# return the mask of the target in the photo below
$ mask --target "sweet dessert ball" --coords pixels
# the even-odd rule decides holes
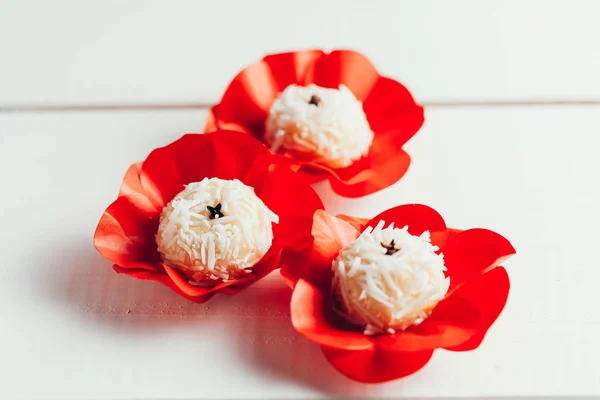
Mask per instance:
[[[272,223],[278,223],[279,217],[272,212],[254,192],[254,189],[236,180],[224,180],[216,178],[206,178],[201,181],[188,184],[162,211],[156,239],[159,253],[163,262],[183,272],[191,279],[189,283],[204,283],[213,284],[217,281],[227,281],[241,277],[249,273],[254,265],[264,256],[271,246],[273,238]]]
[[[368,228],[355,240],[344,247],[332,264],[333,274],[333,293],[336,312],[349,322],[364,328],[364,333],[369,335],[395,332],[419,324],[426,319],[437,303],[443,299],[449,287],[449,280],[444,273],[446,269],[442,255],[435,253],[439,248],[431,244],[429,231],[417,236],[411,235],[405,226],[402,230],[392,225],[384,229],[385,222],[381,221],[374,229]]]
[[[340,84],[339,89],[325,88],[312,84],[308,86],[289,85],[272,104],[266,123],[265,132],[265,141],[273,152],[289,152],[300,159],[321,164],[335,169],[347,167],[368,153],[374,135],[369,125],[361,103],[346,86]]]

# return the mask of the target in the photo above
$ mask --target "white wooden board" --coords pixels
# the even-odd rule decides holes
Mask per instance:
[[[0,106],[75,104],[181,104],[215,102],[237,71],[268,53],[307,48],[349,48],[364,52],[384,74],[400,80],[413,91],[418,101],[429,102],[488,100],[512,101],[561,100],[600,100],[600,54],[598,50],[600,2],[592,0],[514,0],[492,1],[466,0],[429,0],[417,1],[395,0],[307,0],[296,2],[264,0],[176,1],[144,0],[130,1],[32,0],[0,0]]]
[[[507,308],[477,351],[466,353],[437,352],[428,366],[410,378],[382,385],[360,385],[340,376],[322,359],[318,347],[297,335],[288,322],[289,292],[275,275],[237,296],[218,296],[204,305],[190,304],[160,285],[116,275],[92,246],[92,234],[103,210],[115,196],[127,165],[144,157],[151,150],[203,125],[203,111],[0,114],[0,227],[0,249],[4,267],[0,269],[0,398],[108,399],[316,398],[328,395],[387,398],[540,395],[600,395],[600,322],[594,298],[600,274],[595,258],[600,226],[597,147],[600,124],[597,107],[515,108],[428,109],[426,127],[406,146],[414,160],[410,171],[398,185],[363,199],[345,200],[329,194],[325,184],[318,187],[330,212],[345,212],[367,217],[396,204],[415,202],[427,203],[442,213],[451,227],[488,227],[510,238],[519,253],[506,264],[513,282]]]

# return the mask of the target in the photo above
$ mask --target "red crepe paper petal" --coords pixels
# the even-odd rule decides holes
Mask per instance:
[[[152,213],[156,212],[160,212],[160,207],[153,203],[147,196],[146,191],[141,182],[140,178],[143,162],[138,162],[129,167],[123,179],[119,192],[119,196],[127,196],[138,195],[136,205],[140,208]]]
[[[124,177],[119,193],[119,195],[125,195],[137,193],[142,194],[144,193],[144,189],[141,185],[139,177],[141,170],[142,162],[138,162],[130,166],[127,171]]]
[[[115,264],[115,271],[138,278],[164,283],[176,292],[194,302],[204,302],[217,292],[234,294],[279,268],[283,253],[299,249],[308,249],[312,241],[311,231],[314,211],[323,208],[322,202],[312,188],[293,171],[294,165],[288,158],[272,154],[265,146],[248,135],[238,132],[218,131],[207,134],[188,134],[167,146],[154,150],[144,162],[132,165],[125,174],[118,199],[109,206],[100,220],[94,236],[94,243],[100,253]],[[162,208],[189,183],[199,181],[207,177],[215,177],[223,179],[237,179],[253,187],[256,193],[279,217],[280,223],[273,226],[274,239],[270,250],[253,268],[250,274],[242,278],[205,287],[191,285],[187,275],[160,262],[155,237]]]
[[[204,132],[212,132],[220,129],[240,132],[251,135],[254,135],[255,133],[242,123],[231,121],[233,122],[226,122],[218,119],[219,112],[218,110],[219,106],[213,106],[208,112],[205,125]]]
[[[204,287],[192,285],[188,282],[188,278],[186,278],[177,270],[167,265],[162,264],[167,274],[171,279],[171,280],[178,288],[182,292],[191,297],[201,297],[209,293],[221,291],[228,288],[255,280],[255,277],[251,275],[234,280],[218,283],[217,285],[210,287]]]
[[[219,122],[222,120],[231,123],[244,126],[246,132],[258,132],[262,130],[270,107],[278,92],[277,85],[268,64],[264,60],[249,66],[238,74],[232,81],[223,96],[217,110],[213,110]],[[225,128],[217,123],[217,127],[222,129]]]
[[[239,132],[227,131],[221,131],[216,134],[188,134],[167,146],[154,150],[143,163],[141,174],[142,185],[150,190],[150,194],[162,207],[171,199],[184,188],[185,184],[202,180],[207,177],[217,177],[223,179],[232,179],[244,175],[251,167],[256,159],[262,155],[269,154],[269,150],[265,146],[246,135]]]
[[[218,125],[217,119],[216,115],[218,107],[219,106],[214,106],[208,111],[205,123],[204,131],[207,132],[212,132],[218,129],[217,125]],[[226,127],[222,129],[234,130],[242,132],[244,131],[237,129],[233,129]],[[219,125],[226,124],[223,122],[219,124]]]
[[[124,268],[115,265],[113,268],[118,273],[128,275],[137,279],[153,281],[162,283],[175,292],[190,301],[201,304],[209,300],[214,296],[215,292],[209,292],[205,294],[191,296],[182,291],[171,279],[168,275],[149,271]]]
[[[355,350],[372,349],[374,345],[367,336],[361,333],[338,328],[330,321],[331,317],[329,310],[331,310],[331,305],[328,299],[319,289],[302,279],[297,282],[292,295],[291,304],[291,318],[293,326],[300,334],[317,343],[340,349]]]
[[[153,271],[157,271],[156,264],[158,260],[154,235],[158,226],[158,213],[149,213],[146,207],[146,199],[140,195],[132,195],[130,196],[121,196],[108,207],[101,218],[94,236],[94,244],[97,250],[107,259],[125,268],[141,268]]]
[[[446,225],[441,215],[436,211],[428,206],[417,204],[410,204],[395,207],[381,213],[368,222],[367,227],[375,228],[378,223],[383,220],[387,228],[392,221],[395,227],[400,228],[408,225],[408,231],[413,235],[420,235],[425,231],[429,231],[430,233],[447,231]]]
[[[289,161],[284,156],[269,155],[256,163],[257,169],[249,171],[248,175],[245,180],[247,184],[254,187],[256,193],[274,213],[280,217],[279,223],[273,227],[278,246],[299,250],[306,248],[312,243],[312,236],[305,234],[311,231],[313,223],[313,215],[316,210],[323,208],[322,201],[308,183],[298,179],[297,175],[291,170]],[[264,162],[270,164],[265,167]],[[265,169],[269,172],[264,173]]]
[[[401,149],[397,149],[394,151],[386,137],[376,137],[372,143],[369,156],[361,158],[361,159],[345,169],[335,171],[330,170],[331,174],[329,178],[330,183],[333,190],[340,195],[350,198],[355,198],[364,196],[368,194],[374,193],[390,186],[400,180],[408,170],[411,160],[409,155]]]
[[[445,247],[442,250],[447,268],[447,274],[450,278],[450,291],[454,290],[463,283],[482,274],[497,266],[514,254],[516,251],[508,240],[500,235],[492,231],[484,229],[471,229],[462,232],[447,242]]]
[[[210,110],[205,130],[230,129],[252,135],[261,141],[264,136],[265,122],[270,106],[281,91],[291,84],[306,85],[313,83],[325,87],[336,88],[343,84],[352,90],[356,97],[364,103],[364,109],[375,136],[368,154],[347,168],[332,169],[310,162],[296,160],[301,173],[311,184],[328,178],[333,190],[346,197],[358,197],[373,193],[389,186],[401,179],[409,167],[411,157],[401,148],[422,126],[424,119],[423,108],[416,104],[409,91],[402,85],[392,79],[381,77],[374,67],[364,55],[349,50],[338,50],[328,54],[318,50],[303,51],[269,55],[259,62],[248,66],[233,79],[219,103]]]
[[[439,231],[431,232],[431,243],[438,246],[440,249],[444,249],[447,244],[447,242],[454,238],[458,234],[462,232],[462,230],[449,228],[444,231]]]
[[[312,235],[314,238],[314,250],[325,260],[330,263],[338,254],[343,247],[354,240],[360,235],[360,231],[343,219],[332,216],[322,210],[317,210],[314,215],[314,221],[312,229]]]
[[[384,335],[377,337],[375,341],[379,347],[388,351],[415,351],[432,350],[437,348],[450,347],[463,344],[477,334],[481,324],[478,307],[471,300],[458,296],[451,296],[438,304],[433,311],[432,315],[419,325],[391,335]]]
[[[298,281],[302,279],[306,280],[316,287],[325,292],[330,288],[332,276],[331,273],[331,262],[325,260],[311,249],[306,249],[302,251],[287,251],[283,252],[281,265],[280,274],[288,286],[293,289]]]
[[[275,169],[276,164],[280,162],[284,169],[291,169],[291,164],[287,158],[269,154],[259,155],[250,169],[246,171],[241,180],[245,184],[254,188],[255,193],[262,199],[269,208],[274,206],[274,202],[272,199],[275,188],[272,182],[272,173]]]
[[[407,171],[410,164],[410,156],[399,147],[395,148],[389,140],[394,138],[390,135],[382,135],[375,138],[371,146],[371,154],[360,159],[350,166],[343,169],[336,170],[323,166],[305,162],[300,164],[305,168],[304,173],[315,177],[314,182],[318,181],[322,178],[327,177],[333,190],[338,194],[350,198],[355,198],[376,192],[390,186],[401,179]]]
[[[357,230],[357,231],[362,232],[364,228],[369,221],[369,219],[356,217],[351,216],[342,214],[337,214],[337,218],[342,220],[348,223]]]
[[[476,278],[471,280],[456,291],[456,295],[468,299],[478,307],[481,321],[479,330],[471,339],[460,345],[447,347],[448,350],[457,351],[467,351],[475,349],[480,345],[489,329],[499,316],[504,308],[508,297],[510,286],[509,278],[506,271],[503,267],[497,267]]]
[[[328,288],[331,281],[331,264],[343,246],[357,238],[361,232],[343,219],[332,216],[322,210],[317,210],[312,220],[312,235],[313,239],[312,246],[308,251],[288,253],[284,256],[285,260],[281,269],[281,274],[290,287],[294,287],[296,282],[301,278],[322,289]]]
[[[377,349],[357,351],[353,351],[343,350],[322,346],[322,351],[325,357],[331,364],[334,368],[347,377],[353,380],[364,383],[380,383],[406,377],[422,369],[429,361],[433,354],[433,350],[417,352],[390,352]]]
[[[375,68],[364,55],[351,51],[339,50],[324,55],[316,60],[310,73],[308,80],[316,85],[329,88],[338,88],[342,83],[352,91],[359,101],[363,101],[368,96],[379,79],[379,75]]]
[[[171,280],[178,288],[182,292],[191,297],[200,297],[207,294],[211,292],[211,288],[205,287],[199,287],[191,285],[188,282],[189,279],[182,276],[179,271],[163,263],[162,265],[167,274],[171,279]]]
[[[381,77],[376,83],[364,103],[364,109],[371,127],[374,132],[378,132],[387,136],[390,143],[397,150],[410,139],[422,126],[424,122],[424,110],[422,106],[417,105],[407,88],[398,82],[388,78]]]
[[[336,369],[349,378],[362,382],[382,382],[407,376],[423,367],[438,347],[461,352],[478,347],[489,328],[499,316],[506,302],[510,286],[506,271],[497,265],[514,253],[514,249],[506,239],[494,232],[483,229],[462,230],[447,228],[440,214],[425,205],[411,204],[396,207],[383,212],[371,220],[342,215],[333,217],[322,211],[315,212],[312,233],[314,240],[311,250],[285,260],[281,273],[293,290],[291,309],[293,327],[305,337],[321,345],[325,357]],[[375,227],[381,220],[400,228],[408,225],[410,234],[419,235],[426,231],[430,231],[432,243],[438,246],[445,256],[452,287],[446,296],[433,310],[430,317],[417,326],[392,334],[366,336],[333,314],[330,284],[333,275],[331,264],[343,245],[354,239],[368,227]]]
[[[308,69],[312,67],[316,61],[325,54],[319,50],[307,50],[305,51],[292,52],[270,55],[264,57],[263,61],[269,66],[273,79],[276,83],[278,92],[282,91],[291,84],[306,82],[307,78]]]
[[[219,286],[214,289],[226,294],[233,294],[241,291],[266,276],[279,267],[281,256],[281,250],[273,246],[269,251],[252,269],[252,273],[250,275],[235,280],[233,285]]]
[[[306,254],[309,252],[295,252],[287,252],[282,255],[282,264],[280,270],[280,275],[283,279],[287,286],[293,289],[301,276],[299,270],[305,265],[303,261],[307,259]],[[298,258],[301,258],[300,262],[297,262]]]

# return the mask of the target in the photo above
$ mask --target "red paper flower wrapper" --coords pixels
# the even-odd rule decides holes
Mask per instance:
[[[369,125],[375,136],[367,155],[345,168],[335,169],[311,162],[296,160],[297,167],[312,183],[328,178],[334,191],[346,197],[360,197],[383,189],[398,181],[406,172],[410,163],[410,156],[401,148],[420,128],[424,121],[423,107],[416,104],[409,91],[399,82],[380,76],[376,69],[364,55],[351,51],[339,50],[328,53],[318,50],[311,50],[269,55],[242,70],[230,83],[219,104],[211,108],[205,129],[209,131],[215,129],[227,129],[238,130],[252,135],[262,141],[265,133],[265,122],[271,106],[278,94],[291,84],[305,86],[312,84],[327,88],[338,88],[341,83],[350,89],[363,106]]]
[[[508,276],[501,263],[516,252],[507,239],[487,229],[471,229],[463,231],[447,228],[443,219],[436,211],[424,205],[404,205],[385,211],[371,220],[343,216],[333,217],[322,211],[315,212],[313,229],[314,245],[308,250],[286,258],[280,272],[293,290],[291,305],[291,319],[296,330],[310,340],[320,344],[325,357],[338,371],[353,380],[369,383],[376,383],[397,379],[411,374],[424,367],[438,348],[455,351],[468,351],[478,347],[488,330],[500,314],[507,300],[510,285]],[[444,299],[437,304],[428,318],[418,325],[392,334],[368,336],[350,327],[332,312],[331,285],[333,273],[331,264],[343,246],[357,238],[366,227],[375,227],[380,220],[398,227],[408,226],[409,234],[420,235],[425,231],[431,232],[431,242],[439,247],[444,256],[450,287]]]
[[[104,257],[113,262],[115,271],[137,278],[161,282],[185,298],[198,303],[206,302],[217,292],[234,293],[250,285],[280,266],[280,257],[288,251],[306,248],[312,241],[311,230],[314,211],[322,208],[322,203],[312,188],[293,171],[289,159],[272,153],[265,146],[246,134],[229,131],[217,131],[206,134],[188,134],[166,146],[152,151],[145,161],[132,165],[124,177],[118,198],[106,209],[97,227],[94,238],[95,247]],[[279,223],[274,225],[272,246],[247,276],[234,280],[221,282],[209,287],[192,286],[182,273],[161,261],[155,240],[161,211],[165,205],[189,183],[207,178],[236,179],[254,188],[255,193],[267,207],[279,216]]]

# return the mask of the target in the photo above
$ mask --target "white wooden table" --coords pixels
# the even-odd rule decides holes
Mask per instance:
[[[386,398],[575,395],[600,395],[600,317],[598,296],[600,224],[599,148],[600,126],[600,1],[327,1],[279,2],[263,0],[218,1],[0,1],[0,250],[4,267],[0,269],[0,399],[156,399],[311,398],[346,396]],[[383,73],[401,80],[426,107],[426,125],[406,147],[414,161],[405,179],[389,189],[361,199],[341,199],[318,184],[328,210],[368,217],[399,203],[426,203],[442,213],[451,227],[488,227],[510,238],[519,253],[506,264],[513,285],[506,309],[478,350],[466,353],[437,352],[425,369],[405,379],[381,385],[360,385],[341,376],[326,363],[317,346],[297,335],[288,321],[289,291],[275,274],[237,296],[219,296],[201,306],[186,301],[162,286],[117,275],[92,246],[92,235],[102,211],[114,199],[126,166],[184,133],[202,130],[206,109],[198,106],[216,101],[231,77],[242,67],[268,53],[309,47],[354,49],[366,53]]]

